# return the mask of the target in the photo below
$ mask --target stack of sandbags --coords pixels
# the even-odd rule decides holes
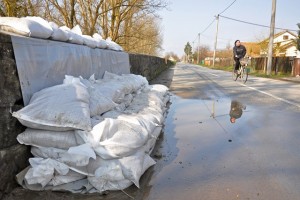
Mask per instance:
[[[49,39],[57,41],[67,42],[75,44],[84,45],[93,48],[108,49],[116,51],[123,51],[123,48],[118,44],[111,40],[111,38],[107,38],[105,41],[97,32],[92,37],[88,35],[83,35],[79,25],[75,26],[71,29],[65,26],[59,27],[55,22],[49,22],[45,20],[40,17],[30,16],[26,16],[28,17],[23,17],[19,18],[15,17],[0,17],[0,30],[9,32],[24,36],[45,39]]]
[[[31,151],[35,157],[29,160],[30,166],[20,173],[17,177],[19,182],[23,187],[34,190],[64,190],[83,193],[92,192],[102,192],[106,190],[120,190],[134,184],[139,188],[139,179],[146,170],[155,163],[150,154],[161,131],[167,102],[169,98],[166,87],[161,85],[149,85],[146,79],[142,76],[130,74],[118,75],[105,72],[103,79],[95,79],[93,75],[89,80],[78,77],[66,76],[63,84],[44,89],[34,94],[29,105],[12,114],[23,124],[28,127],[24,132],[17,136],[17,140],[22,144],[32,146]]]

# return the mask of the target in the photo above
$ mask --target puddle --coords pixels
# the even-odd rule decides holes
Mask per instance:
[[[256,181],[259,180],[263,184],[268,184],[269,178],[263,179],[260,175],[266,173],[261,167],[261,162],[264,163],[271,159],[265,157],[260,151],[271,153],[273,151],[268,141],[281,142],[270,138],[270,133],[274,132],[274,127],[277,131],[281,121],[279,117],[284,113],[272,111],[272,114],[256,107],[251,106],[237,100],[232,100],[228,98],[222,98],[213,100],[183,99],[175,95],[171,96],[171,105],[165,123],[164,131],[162,140],[160,144],[160,152],[162,156],[154,167],[154,172],[148,185],[151,186],[151,190],[145,193],[142,199],[199,199],[200,194],[203,199],[223,199],[226,194],[229,200],[234,198],[235,192],[238,188],[247,193],[261,193],[256,186]],[[272,127],[268,125],[273,122],[278,123]],[[295,134],[298,130],[295,128],[291,130]],[[254,173],[255,169],[260,172],[256,174]],[[293,153],[298,157],[296,153],[299,149]],[[296,162],[300,165],[300,159]],[[266,125],[269,126],[265,132]],[[235,117],[234,124],[232,118]],[[248,181],[246,185],[244,179]],[[300,117],[299,112],[296,116]],[[295,116],[292,115],[293,120]]]

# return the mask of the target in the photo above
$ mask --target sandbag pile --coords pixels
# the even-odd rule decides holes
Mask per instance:
[[[77,25],[71,29],[65,26],[59,27],[56,23],[47,21],[39,17],[29,16],[20,18],[14,17],[0,17],[0,30],[8,31],[9,32],[24,36],[45,39],[49,39],[57,41],[67,42],[75,44],[84,45],[93,48],[108,49],[116,51],[123,51],[123,48],[119,45],[111,40],[111,38],[107,38],[105,41],[97,32],[92,36],[87,35],[83,35],[81,30],[79,26]]]
[[[31,151],[34,157],[29,159],[30,166],[17,175],[18,182],[25,188],[33,190],[49,190],[70,191],[76,193],[83,193],[102,192],[108,190],[122,190],[133,184],[139,187],[139,179],[146,170],[155,163],[150,154],[161,131],[161,127],[163,123],[166,104],[169,100],[168,89],[162,85],[149,85],[146,79],[142,76],[130,74],[117,75],[105,72],[103,79],[96,80],[93,75],[89,80],[78,77],[66,76],[62,84],[41,90],[32,96],[29,105],[12,114],[23,124],[28,127],[24,132],[18,135],[17,139],[19,143],[31,146]]]

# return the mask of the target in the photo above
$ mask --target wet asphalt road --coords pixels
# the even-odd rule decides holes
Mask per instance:
[[[141,188],[131,187],[122,192],[111,192],[104,196],[92,195],[71,195],[51,192],[39,193],[26,192],[20,189],[14,192],[10,199],[131,199],[129,195],[135,199],[156,200],[203,200],[264,199],[281,200],[287,199],[292,200],[300,199],[300,84],[254,77],[250,77],[245,86],[240,81],[234,82],[231,78],[231,73],[213,70],[193,65],[180,64],[166,71],[157,79],[152,82],[168,85],[172,93],[171,100],[163,131],[153,153],[157,163],[146,172],[140,181]],[[238,102],[243,106],[241,115],[234,123],[230,122],[230,111],[232,101]]]
[[[275,80],[251,77],[245,85],[239,81],[235,82],[231,79],[231,73],[213,70],[201,67],[181,64],[175,67],[172,81],[170,88],[173,93],[172,102],[166,121],[163,146],[163,153],[166,157],[163,161],[159,161],[156,167],[159,172],[152,176],[150,183],[152,187],[149,193],[145,195],[143,199],[203,199],[207,200],[220,199],[270,199],[274,200],[293,199],[300,199],[300,84]],[[240,118],[236,119],[236,123],[231,123],[229,114],[232,100],[242,103],[244,109]]]

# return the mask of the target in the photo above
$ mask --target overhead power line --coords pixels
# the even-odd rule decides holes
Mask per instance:
[[[212,21],[200,34],[202,34],[215,22],[216,18],[214,16],[214,19]],[[221,12],[217,15],[219,15],[223,13],[233,5],[236,1],[237,0],[235,0]]]
[[[210,24],[203,30],[200,34],[204,33],[214,22],[216,19],[214,18]]]
[[[238,22],[247,24],[261,27],[270,28],[270,26],[258,24],[257,23],[249,22],[241,20],[228,17],[221,15],[219,15],[220,17],[234,21],[237,21]],[[275,29],[280,30],[285,30],[297,32],[297,30],[290,29],[284,28],[275,27]]]
[[[232,3],[221,12],[218,14],[221,15],[223,13],[233,5],[236,1],[237,0],[234,0]]]

